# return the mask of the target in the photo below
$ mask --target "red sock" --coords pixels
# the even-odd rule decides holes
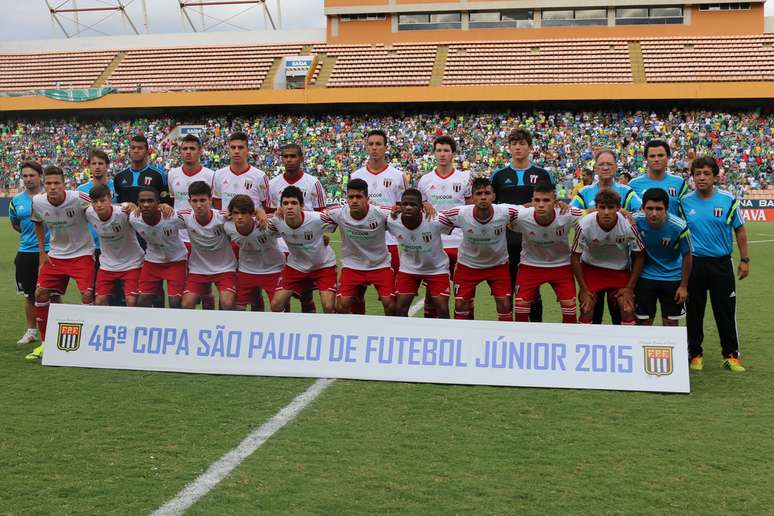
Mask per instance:
[[[35,312],[36,320],[41,338],[41,342],[45,341],[46,329],[49,311],[50,303],[48,302],[38,303],[40,302],[35,302]]]
[[[529,305],[525,306],[518,306],[518,304],[515,308],[515,322],[529,322],[530,307]]]
[[[562,323],[576,323],[578,322],[576,314],[576,304],[574,303],[571,305],[561,305],[562,319]]]
[[[474,320],[474,308],[471,308],[469,312],[468,311],[468,315],[467,319],[470,320]]]
[[[366,311],[366,304],[364,298],[356,298],[352,303],[352,309],[351,313],[356,314],[365,315]]]
[[[424,318],[437,318],[438,314],[436,309],[434,305],[426,300],[424,306]]]
[[[579,323],[584,324],[591,324],[593,320],[593,316],[591,315],[587,317],[583,316],[582,315],[579,319]]]
[[[513,320],[513,316],[511,312],[503,313],[499,313],[498,311],[498,321],[503,321],[512,322]]]
[[[201,304],[203,310],[215,310],[215,301],[214,296],[210,294],[207,294],[201,297]]]
[[[625,320],[622,319],[621,321],[621,325],[632,326],[633,326],[636,324],[635,319]]]
[[[456,311],[455,309],[454,318],[454,319],[461,320],[466,320],[470,319],[470,312],[466,312]]]

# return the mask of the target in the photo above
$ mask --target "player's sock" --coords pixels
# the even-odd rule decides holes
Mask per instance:
[[[201,297],[201,304],[203,310],[215,310],[215,301],[214,296],[210,294],[207,294]]]
[[[471,308],[469,312],[468,311],[468,315],[467,319],[470,320],[474,320],[474,308]]]
[[[310,299],[308,300],[302,300],[301,304],[301,308],[303,313],[317,313],[316,306],[314,299]]]
[[[265,307],[264,300],[262,294],[261,295],[259,291],[259,295],[257,297],[256,302],[253,306],[253,310],[256,311],[264,312],[265,311]]]
[[[502,313],[498,312],[498,321],[505,321],[512,322],[513,320],[513,314],[510,312],[506,312]]]
[[[470,312],[464,311],[456,311],[455,309],[454,318],[454,319],[461,320],[466,320],[470,319]]]
[[[41,342],[45,341],[46,329],[49,311],[50,303],[48,302],[39,302],[35,301],[35,311],[36,321],[38,325],[38,329],[41,337]]]
[[[531,307],[530,305],[524,306],[516,305],[515,310],[515,322],[528,322],[530,313]]]
[[[366,304],[364,298],[356,298],[352,303],[352,312],[350,313],[356,314],[365,315],[366,311]]]
[[[425,300],[424,307],[424,318],[437,318],[438,314],[436,308],[432,303],[427,300]]]
[[[579,323],[584,324],[592,324],[593,318],[592,314],[588,316],[581,316],[579,319]]]
[[[622,319],[621,321],[621,325],[632,326],[633,326],[636,324],[635,319],[627,319],[629,320]]]
[[[576,303],[572,303],[571,305],[567,305],[561,304],[562,319],[562,323],[577,323],[578,321],[576,313]]]

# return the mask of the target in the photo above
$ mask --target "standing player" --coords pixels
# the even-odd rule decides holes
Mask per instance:
[[[656,314],[656,304],[660,303],[663,326],[677,326],[679,320],[685,317],[685,304],[688,294],[688,283],[692,268],[691,237],[686,222],[679,217],[668,213],[669,201],[668,193],[659,188],[651,188],[644,194],[642,211],[636,214],[634,218],[645,247],[646,260],[635,290],[635,314],[639,325],[652,325]]]
[[[21,175],[25,190],[13,197],[9,206],[9,218],[12,226],[20,235],[20,239],[18,251],[14,261],[17,292],[25,297],[25,312],[27,328],[23,336],[16,342],[20,345],[29,344],[38,340],[38,330],[36,326],[35,311],[35,290],[38,276],[39,260],[39,248],[34,223],[31,219],[33,208],[33,198],[42,192],[42,168],[37,162],[24,162],[21,167]],[[49,230],[45,228],[44,252],[49,252]]]
[[[137,204],[140,190],[146,187],[152,187],[158,192],[161,200],[167,204],[171,204],[168,189],[166,176],[162,170],[148,164],[149,148],[147,138],[139,133],[130,138],[129,155],[131,165],[122,171],[115,175],[114,182],[115,191],[117,196],[117,202],[121,203],[126,202]]]
[[[275,217],[270,220],[268,227],[272,233],[283,238],[288,246],[289,254],[276,291],[271,302],[272,312],[281,312],[285,310],[285,305],[293,294],[300,295],[304,292],[315,289],[319,290],[322,307],[325,313],[334,313],[336,292],[336,254],[324,241],[324,233],[335,231],[336,225],[323,213],[304,210],[304,195],[297,186],[288,186],[281,195],[282,218]]]
[[[573,243],[571,261],[574,274],[580,289],[581,314],[580,323],[591,324],[597,296],[600,292],[612,292],[612,296],[617,300],[622,325],[634,325],[634,288],[644,263],[644,246],[637,230],[620,212],[620,196],[614,190],[606,189],[599,191],[595,198],[596,212],[588,214],[581,219],[576,228],[575,238]],[[632,271],[628,270],[631,252],[635,253]]]
[[[178,217],[184,222],[191,241],[191,251],[188,261],[188,274],[181,304],[182,308],[192,309],[199,303],[201,296],[211,293],[211,284],[215,284],[218,291],[221,310],[233,310],[236,296],[236,274],[237,262],[227,234],[224,228],[225,218],[219,211],[212,208],[212,190],[207,183],[198,181],[189,185],[189,198],[190,210],[177,210]]]
[[[237,195],[231,201],[228,208],[231,219],[224,224],[224,228],[231,241],[236,243],[240,248],[237,277],[236,308],[243,311],[251,304],[254,310],[262,310],[263,304],[258,302],[262,289],[266,291],[270,304],[278,285],[284,265],[285,258],[277,243],[277,237],[267,228],[261,228],[254,219],[255,205],[248,195]]]
[[[169,207],[167,213],[162,212],[159,194],[153,187],[145,187],[138,193],[138,205],[140,213],[131,215],[130,222],[139,235],[146,243],[145,256],[140,276],[138,306],[150,307],[162,291],[164,281],[167,281],[167,295],[170,308],[180,308],[187,272],[187,251],[178,231],[186,226],[184,222],[172,213]]]
[[[570,248],[568,240],[570,232],[583,215],[582,211],[576,208],[571,208],[564,214],[559,206],[554,186],[547,183],[540,183],[534,187],[530,208],[518,207],[518,219],[511,224],[522,234],[522,246],[515,298],[515,320],[519,322],[529,321],[530,308],[537,296],[541,285],[547,283],[551,285],[560,304],[563,323],[576,323],[576,291],[570,259]]]
[[[594,199],[597,193],[603,189],[612,189],[616,191],[621,198],[622,208],[627,211],[632,212],[639,210],[642,204],[640,199],[631,187],[616,182],[617,162],[617,156],[614,151],[607,149],[599,151],[595,156],[594,171],[597,177],[597,182],[581,189],[579,193],[574,197],[570,204],[573,207],[581,209],[594,209],[595,205]]]
[[[63,170],[55,166],[48,166],[44,171],[44,181],[45,193],[38,194],[33,199],[33,212],[31,218],[35,223],[35,230],[40,256],[40,268],[35,296],[36,317],[41,338],[45,340],[47,321],[51,299],[53,294],[64,295],[70,278],[75,280],[81,295],[82,304],[91,304],[93,300],[94,274],[94,245],[85,215],[91,199],[85,194],[74,191],[65,190]],[[43,343],[25,357],[29,360],[41,359],[43,352]],[[50,229],[50,249],[47,253],[45,245],[46,240],[44,223]]]
[[[436,210],[441,211],[469,204],[471,200],[470,174],[466,171],[456,170],[454,166],[457,146],[455,140],[446,134],[436,138],[433,144],[436,166],[435,170],[421,177],[416,188],[422,193],[423,201],[431,204]],[[443,247],[449,258],[449,268],[452,274],[457,262],[458,249],[462,239],[462,232],[458,228],[453,230],[451,234],[442,234]],[[426,318],[435,317],[435,303],[431,301],[429,289],[425,299],[424,311]]]
[[[550,174],[545,170],[532,164],[530,158],[533,150],[532,143],[532,136],[528,131],[519,128],[512,131],[507,138],[512,161],[506,167],[496,170],[492,175],[491,180],[496,204],[505,203],[513,205],[523,205],[529,203],[532,197],[534,187],[540,183],[554,184]],[[517,275],[522,246],[521,241],[522,237],[520,233],[508,229],[507,234],[508,246],[509,270],[511,281],[511,290],[513,290]],[[539,294],[532,306],[530,314],[530,321],[537,322],[542,321],[542,301]]]
[[[269,181],[265,173],[248,163],[248,135],[243,132],[235,132],[229,136],[228,142],[230,161],[229,166],[222,168],[215,172],[212,189],[213,193],[212,204],[215,209],[220,210],[228,206],[233,197],[240,194],[248,195],[257,207],[267,208]]]
[[[404,174],[387,162],[386,157],[388,143],[387,134],[380,129],[369,130],[366,136],[366,149],[369,156],[365,165],[351,174],[350,180],[361,179],[367,184],[370,203],[385,207],[397,206],[400,202],[402,193],[408,186],[408,182]],[[397,242],[392,235],[386,234],[386,241],[390,255],[390,265],[395,273],[399,268],[399,254]],[[353,303],[352,312],[359,314],[365,314],[365,308],[364,291],[361,291]]]
[[[731,256],[733,251],[732,233],[735,234],[740,256],[737,274],[740,281],[749,275],[749,258],[746,232],[739,209],[739,203],[731,194],[717,189],[715,185],[719,174],[718,164],[711,157],[698,157],[691,164],[691,173],[697,190],[681,199],[680,207],[691,232],[693,247],[693,267],[688,285],[687,322],[688,342],[691,370],[703,370],[703,323],[708,289],[710,295],[713,312],[721,343],[724,367],[734,372],[745,372],[739,360],[739,346],[736,322],[736,296],[734,272]]]
[[[670,200],[669,213],[679,215],[678,205],[680,200],[688,191],[688,185],[681,177],[667,173],[668,164],[671,153],[669,145],[665,141],[657,140],[651,140],[646,143],[644,150],[647,170],[646,174],[630,180],[629,185],[641,199],[649,188],[660,188],[667,192]]]
[[[339,290],[337,297],[337,312],[342,313],[352,313],[353,302],[370,284],[375,287],[382,303],[385,315],[392,315],[394,311],[394,276],[385,237],[387,226],[386,222],[392,212],[369,203],[368,183],[361,179],[351,179],[347,186],[347,205],[328,211],[325,215],[327,219],[339,226],[342,239],[342,265]]]
[[[405,317],[409,316],[409,309],[421,283],[426,283],[428,296],[434,306],[434,317],[449,319],[449,257],[444,251],[442,236],[449,232],[437,218],[426,218],[422,211],[422,195],[419,190],[409,188],[402,195],[399,218],[387,218],[387,229],[398,241],[400,248],[400,268],[396,275],[396,315]]]
[[[455,319],[471,319],[477,285],[483,281],[487,281],[495,301],[499,321],[513,321],[511,280],[509,271],[506,227],[517,219],[517,206],[505,204],[493,204],[495,196],[490,179],[480,177],[473,180],[471,185],[473,204],[447,210],[439,214],[439,220],[449,228],[458,228],[462,230],[463,238],[459,248],[458,259],[454,275],[455,303]]]
[[[96,277],[96,292],[95,305],[108,305],[111,300],[111,295],[115,290],[118,280],[123,284],[123,292],[127,306],[135,306],[139,292],[139,281],[144,255],[129,220],[129,216],[121,210],[120,206],[113,205],[113,193],[105,184],[97,184],[89,193],[92,205],[86,210],[86,217],[93,227],[102,244],[99,267]]]

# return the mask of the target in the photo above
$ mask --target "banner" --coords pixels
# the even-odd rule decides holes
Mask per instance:
[[[745,222],[754,222],[758,221],[765,222],[769,222],[774,221],[774,209],[750,209],[742,208],[741,213],[742,217]]]
[[[104,307],[56,304],[50,307],[43,365],[223,374],[333,378],[457,384],[623,390],[689,393],[686,328],[603,326],[539,323],[507,323],[492,321],[467,321],[351,315],[201,311],[143,308]]]

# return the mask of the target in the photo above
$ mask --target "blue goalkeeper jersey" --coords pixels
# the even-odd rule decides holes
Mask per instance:
[[[692,252],[690,231],[685,221],[679,217],[669,214],[663,225],[657,228],[651,225],[644,212],[639,212],[634,217],[641,237],[645,246],[646,257],[645,264],[641,273],[642,278],[659,281],[680,281],[682,270],[682,257]]]
[[[35,230],[35,223],[31,220],[32,208],[32,198],[26,190],[13,197],[9,206],[9,217],[11,221],[19,224],[20,228],[20,242],[18,252],[39,252],[38,242]],[[45,251],[49,252],[49,244],[50,236],[48,228],[44,223],[45,231]]]

